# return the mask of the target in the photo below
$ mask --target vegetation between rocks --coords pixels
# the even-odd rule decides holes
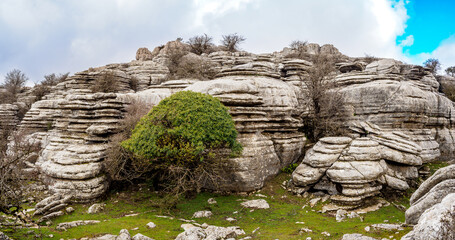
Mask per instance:
[[[266,185],[263,190],[247,195],[222,195],[214,193],[200,193],[195,198],[183,201],[170,211],[159,207],[158,204],[161,200],[161,195],[148,190],[146,185],[137,185],[126,191],[112,190],[102,203],[106,204],[104,211],[96,214],[87,214],[88,204],[73,204],[75,211],[71,214],[65,215],[54,219],[50,226],[44,226],[31,232],[27,229],[19,229],[13,230],[0,226],[0,230],[17,239],[34,239],[36,234],[40,234],[40,238],[45,239],[76,238],[101,236],[108,233],[117,235],[121,229],[128,229],[132,235],[140,233],[155,239],[173,239],[184,230],[179,226],[185,222],[180,219],[193,220],[200,224],[205,223],[218,226],[238,226],[247,233],[241,237],[249,236],[253,239],[305,239],[309,237],[316,239],[340,239],[345,233],[359,233],[378,238],[387,238],[391,236],[398,239],[412,229],[407,227],[400,231],[375,230],[365,231],[365,227],[384,222],[398,224],[404,222],[404,213],[394,205],[403,205],[408,206],[408,199],[404,197],[377,211],[363,214],[358,217],[337,222],[334,216],[328,213],[321,213],[322,206],[329,202],[319,203],[312,208],[308,205],[311,197],[298,197],[288,192],[281,187],[281,182],[288,179],[291,175],[282,173]],[[98,224],[75,227],[61,232],[55,228],[59,223],[68,222],[78,220],[101,220]],[[239,204],[246,200],[264,198],[270,205],[270,209],[259,209],[255,210],[244,208]],[[192,219],[194,212],[201,210],[210,210],[213,214],[211,218]],[[154,222],[158,227],[150,229],[145,226],[149,222]],[[212,205],[206,201],[213,197],[217,203]],[[299,229],[306,228],[313,231],[308,233]],[[228,216],[236,220],[233,222],[227,222]],[[330,236],[322,235],[322,232],[329,232]],[[53,238],[48,237],[52,234]]]
[[[139,109],[132,111],[124,124],[126,128],[123,134],[115,136],[106,165],[114,180],[130,180],[143,176],[156,188],[163,189],[171,199],[164,202],[171,207],[182,194],[192,194],[199,191],[205,186],[216,184],[232,166],[228,160],[229,156],[239,154],[243,147],[236,141],[237,133],[232,118],[228,112],[227,108],[222,105],[218,99],[208,95],[187,91],[183,91],[164,99],[145,116],[139,122],[134,128],[130,138],[121,142],[119,140],[125,139],[139,115]],[[118,150],[114,149],[119,145],[124,149]]]

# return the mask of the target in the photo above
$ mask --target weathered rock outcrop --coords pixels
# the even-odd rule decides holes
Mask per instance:
[[[19,109],[17,105],[11,104],[0,104],[0,132],[2,128],[9,128],[17,126],[19,122],[18,116],[18,111]]]
[[[422,147],[423,157],[423,162],[430,162],[442,155],[449,156],[453,154],[455,144],[453,131],[455,116],[451,113],[455,111],[454,104],[442,94],[438,92],[439,84],[430,72],[419,66],[403,65],[396,61],[386,59],[370,63],[363,72],[351,72],[338,75],[334,80],[339,84],[339,90],[345,98],[348,112],[347,122],[368,121],[377,125],[386,130],[398,130],[410,136]]]
[[[136,53],[136,60],[143,61],[152,60],[154,56],[153,56],[152,52],[149,51],[148,48],[139,48]]]
[[[332,194],[331,198],[332,202],[346,208],[355,208],[363,204],[365,199],[378,194],[383,185],[399,190],[405,190],[409,188],[408,182],[418,177],[417,169],[422,163],[421,153],[422,149],[417,143],[413,142],[409,136],[399,132],[387,132],[372,123],[360,123],[353,127],[353,130],[360,132],[362,136],[354,134],[350,137],[327,137],[320,139],[306,154],[302,162],[292,174],[292,187],[296,193],[300,194],[315,186],[323,177],[328,177],[324,185],[329,185],[325,190]],[[335,194],[327,189],[337,189]]]
[[[411,206],[406,212],[406,222],[410,224],[417,224],[422,214],[430,208],[438,204],[448,195],[455,192],[455,165],[451,165],[446,167],[445,167],[438,170],[429,178],[423,183],[421,185],[411,197],[410,202]]]
[[[455,239],[455,192],[445,196],[441,202],[436,204],[430,208],[426,209],[420,217],[416,226],[413,227],[415,228],[401,239],[404,240],[442,240]]]
[[[243,155],[232,160],[236,163],[236,172],[229,181],[220,185],[222,190],[248,191],[261,188],[266,180],[278,173],[279,169],[302,158],[306,137],[298,130],[303,126],[301,116],[306,111],[305,104],[308,92],[302,79],[314,64],[305,60],[288,58],[289,49],[278,53],[257,55],[252,53],[219,51],[197,57],[213,63],[219,73],[214,80],[188,79],[169,80],[169,65],[171,55],[179,51],[189,52],[189,45],[177,40],[156,48],[151,52],[146,49],[139,49],[133,62],[119,64],[111,64],[77,73],[53,88],[51,93],[33,105],[20,124],[21,128],[39,131],[45,147],[37,164],[48,178],[50,189],[58,193],[73,192],[76,199],[85,200],[100,196],[107,189],[107,180],[102,168],[108,138],[118,130],[117,125],[131,99],[140,99],[153,105],[176,91],[189,90],[207,93],[219,98],[229,108],[239,132],[239,140],[244,146]],[[367,65],[343,56],[332,45],[307,44],[307,54],[330,54],[341,59],[338,65],[340,72],[333,80],[337,83],[337,90],[345,96],[347,112],[347,124],[354,133],[344,138],[325,138],[310,150],[292,180],[303,190],[316,186],[338,194],[332,201],[355,206],[364,199],[375,194],[385,185],[398,190],[408,189],[408,181],[418,177],[417,168],[423,163],[430,162],[442,155],[449,156],[455,151],[454,104],[438,92],[438,82],[425,68],[401,64],[397,61],[385,59]],[[93,93],[90,86],[105,74],[110,74],[119,85],[116,93]]]
[[[231,160],[236,163],[236,170],[234,178],[222,185],[223,190],[249,191],[261,188],[266,180],[278,173],[281,168],[297,161],[301,154],[306,138],[297,131],[302,124],[295,110],[298,106],[297,96],[293,85],[289,85],[280,80],[265,76],[235,76],[232,69],[229,75],[214,80],[197,82],[185,89],[209,94],[219,98],[222,103],[228,107],[240,134],[238,138],[244,148],[242,156]],[[245,72],[246,68],[236,68],[241,72]]]
[[[51,123],[53,128],[50,132],[47,144],[44,149],[37,163],[43,173],[50,178],[50,182],[49,189],[53,192],[61,194],[72,194],[76,200],[87,200],[102,195],[107,188],[107,179],[102,169],[102,162],[105,156],[106,142],[107,137],[117,131],[117,123],[122,116],[123,102],[118,100],[116,94],[110,93],[95,93],[97,94],[71,95],[52,103],[56,104],[55,108],[59,113],[58,117],[55,117]]]

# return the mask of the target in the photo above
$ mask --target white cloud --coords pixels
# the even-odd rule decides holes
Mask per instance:
[[[195,27],[199,27],[204,25],[204,19],[207,15],[220,16],[231,10],[237,10],[254,0],[193,0],[193,2],[196,13],[195,12],[194,25]]]
[[[224,34],[238,33],[248,38],[242,46],[245,50],[260,53],[280,50],[294,40],[298,39],[323,44],[327,43],[334,44],[342,52],[350,56],[362,56],[366,53],[381,57],[405,58],[402,53],[402,47],[412,42],[410,37],[400,44],[396,44],[396,37],[403,34],[408,17],[404,0],[289,0],[285,1],[265,0],[169,0],[165,1],[153,0],[70,0],[64,1],[42,0],[38,1],[24,0],[0,0],[0,7],[0,77],[13,68],[18,68],[24,71],[35,81],[41,80],[43,75],[54,72],[81,71],[92,66],[98,66],[114,62],[127,62],[134,58],[136,49],[140,47],[153,48],[168,41],[181,37],[188,39],[197,34],[207,33],[217,40]]]
[[[433,51],[429,53],[422,53],[417,55],[412,58],[413,62],[413,63],[421,65],[426,60],[430,58],[433,58],[438,59],[441,64],[441,69],[439,73],[439,74],[443,74],[445,73],[445,69],[452,66],[455,66],[455,35],[452,35],[452,36],[442,41],[440,45]]]
[[[414,36],[412,35],[407,36],[404,40],[402,40],[399,45],[399,46],[404,47],[408,47],[413,45],[414,43]]]
[[[268,1],[258,1],[244,2],[241,8],[234,11],[225,11],[222,15],[212,14],[204,14],[204,21],[198,30],[208,32],[216,36],[223,34],[237,32],[243,34],[247,39],[244,45],[244,49],[255,52],[269,52],[279,50],[286,46],[293,40],[299,39],[322,44],[327,43],[333,44],[344,53],[353,56],[362,56],[366,53],[383,57],[391,57],[403,59],[402,47],[396,45],[396,38],[404,33],[408,17],[404,1],[378,0],[339,0],[335,1],[327,0],[314,1],[310,0]]]

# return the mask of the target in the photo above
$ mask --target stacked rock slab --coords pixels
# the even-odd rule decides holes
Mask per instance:
[[[418,144],[409,140],[409,136],[399,132],[386,132],[371,123],[358,123],[356,132],[363,128],[362,135],[354,134],[350,137],[328,137],[320,139],[306,154],[302,162],[292,174],[292,189],[299,194],[311,189],[320,190],[325,190],[329,193],[333,194],[331,198],[332,202],[344,208],[355,208],[361,206],[365,199],[377,195],[384,185],[397,190],[405,190],[409,188],[408,182],[418,177],[417,167],[423,163],[420,155],[421,149]],[[324,179],[325,189],[319,186]]]
[[[295,86],[280,80],[277,71],[277,67],[268,56],[258,56],[253,62],[238,66],[221,72],[221,77],[210,81],[204,81],[196,82],[184,90],[206,93],[219,98],[221,102],[229,108],[239,133],[238,140],[243,144],[243,151],[242,156],[231,160],[237,164],[233,179],[221,185],[221,190],[236,191],[249,191],[261,188],[266,180],[278,173],[281,168],[297,161],[301,154],[305,139],[304,135],[297,131],[302,125],[297,109],[298,103]]]
[[[19,109],[17,105],[11,104],[0,104],[0,131],[4,128],[13,128],[17,125],[19,121],[17,115]]]
[[[280,168],[300,158],[305,138],[297,129],[302,126],[300,115],[304,112],[305,90],[301,77],[306,75],[312,64],[306,61],[286,58],[280,53],[258,55],[245,52],[216,52],[201,56],[215,64],[220,72],[216,79],[209,81],[194,79],[168,80],[169,70],[166,65],[169,61],[169,54],[176,49],[187,51],[188,46],[179,41],[172,41],[163,46],[155,48],[152,52],[142,49],[137,54],[137,59],[129,63],[112,64],[75,74],[53,88],[53,92],[34,104],[21,123],[21,128],[41,131],[48,141],[40,161],[43,167],[43,172],[53,180],[52,188],[59,192],[68,192],[71,186],[77,189],[76,194],[85,199],[98,196],[105,188],[105,178],[99,167],[103,161],[104,145],[110,134],[116,131],[115,124],[123,115],[123,108],[131,98],[144,100],[153,104],[177,91],[192,90],[207,93],[217,97],[229,107],[239,133],[239,139],[244,146],[244,154],[236,159],[239,169],[232,184],[223,186],[226,190],[247,191],[260,188],[266,179],[276,174]],[[301,182],[299,187],[327,188],[336,193],[336,185],[343,197],[351,196],[351,204],[375,191],[378,183],[397,189],[406,189],[408,180],[416,177],[418,162],[431,162],[439,156],[440,150],[447,155],[455,151],[454,107],[452,102],[437,92],[438,83],[425,68],[404,65],[393,60],[383,60],[370,64],[362,72],[363,64],[349,63],[346,57],[344,65],[340,66],[344,73],[334,79],[338,84],[340,93],[344,93],[349,112],[348,123],[355,128],[355,122],[371,122],[380,126],[381,131],[369,129],[365,134],[365,126],[360,126],[362,132],[353,134],[348,143],[330,143],[330,138],[320,143],[319,149],[314,149],[314,154],[339,155],[332,164],[320,168],[314,163],[305,165],[320,180],[302,174],[302,179],[310,178],[309,183]],[[383,170],[378,179],[349,183],[342,177],[338,177],[337,172],[347,172],[354,160],[348,158],[359,149],[379,149],[382,153],[379,159],[362,160],[355,164],[376,166],[380,164]],[[90,88],[102,74],[111,74],[119,84],[118,94],[94,94]],[[308,54],[321,52],[339,55],[338,51],[331,46],[308,45]],[[369,192],[346,195],[357,191],[358,187],[371,186]],[[333,175],[331,180],[327,171]]]
[[[118,123],[123,114],[124,102],[118,100],[116,94],[112,93],[95,93],[97,94],[74,95],[69,95],[58,102],[58,108],[61,114],[55,121],[55,125],[49,136],[49,140],[39,159],[37,164],[41,170],[49,179],[49,190],[60,195],[72,195],[74,199],[82,201],[98,197],[104,193],[107,188],[107,179],[103,171],[103,167],[102,162],[105,158],[106,144],[107,137],[117,131]]]
[[[454,125],[455,115],[451,114],[455,111],[453,102],[448,99],[442,94],[438,92],[439,84],[433,75],[426,69],[419,66],[405,65],[393,60],[385,59],[368,64],[363,72],[354,71],[337,75],[334,80],[338,83],[339,91],[345,98],[346,108],[349,112],[346,117],[347,122],[366,121],[373,123],[388,131],[396,130],[404,133],[409,136],[422,147],[424,155],[423,162],[430,162],[442,155],[450,157],[454,150]]]

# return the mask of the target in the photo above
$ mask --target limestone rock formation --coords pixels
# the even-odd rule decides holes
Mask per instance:
[[[19,108],[17,105],[11,104],[0,104],[0,130],[3,128],[10,128],[14,127],[19,123],[18,114]]]
[[[292,174],[292,183],[294,191],[300,194],[315,186],[323,177],[327,177],[327,185],[333,185],[332,189],[336,189],[337,193],[331,196],[332,202],[346,208],[354,208],[360,206],[366,198],[377,195],[384,185],[397,190],[405,190],[409,188],[408,181],[418,177],[416,166],[422,165],[421,147],[408,136],[399,132],[387,132],[375,125],[367,122],[354,125],[352,129],[362,133],[362,136],[352,137],[328,137],[320,139],[306,154],[302,162]]]
[[[88,200],[102,195],[107,188],[107,179],[102,169],[102,162],[105,156],[106,144],[106,136],[116,132],[118,122],[122,115],[123,102],[116,99],[116,94],[110,93],[95,93],[97,94],[73,95],[69,95],[55,103],[58,114],[51,123],[54,128],[49,135],[48,142],[41,155],[37,163],[43,173],[47,175],[50,179],[51,184],[49,187],[52,192],[63,194],[72,194],[76,200]]]
[[[298,160],[301,155],[305,140],[304,134],[298,133],[297,129],[302,125],[301,120],[297,117],[298,113],[294,111],[298,105],[297,97],[294,90],[294,86],[285,83],[277,79],[263,76],[231,76],[219,77],[214,80],[197,82],[185,89],[209,94],[218,98],[225,105],[229,107],[239,133],[238,139],[243,146],[243,153],[241,157],[231,160],[237,164],[234,179],[222,185],[221,190],[249,191],[261,188],[267,179],[277,174],[280,169]],[[238,70],[243,72],[245,69]]]
[[[152,54],[148,48],[144,48],[146,47],[142,48],[139,48],[136,53],[136,60],[141,61],[143,61],[152,60],[154,56]]]
[[[438,240],[455,239],[455,193],[452,193],[445,196],[442,201],[427,209],[423,213],[420,217],[416,226],[413,227],[415,228],[401,239],[403,240]]]
[[[406,212],[406,222],[410,224],[417,224],[423,213],[430,208],[439,203],[448,195],[455,192],[455,165],[452,165],[445,167],[438,170],[429,178],[423,183],[420,186],[414,193],[411,197],[410,202],[411,206]]]
[[[339,92],[343,94],[348,110],[346,122],[365,121],[373,123],[388,131],[396,130],[411,136],[422,148],[423,163],[432,161],[440,156],[445,157],[451,156],[454,152],[454,135],[453,131],[455,116],[451,113],[455,110],[453,103],[442,94],[438,92],[439,84],[431,73],[419,66],[404,65],[394,60],[386,59],[370,63],[363,72],[350,72],[337,75],[334,80],[338,83]]]
[[[197,57],[212,63],[218,71],[216,78],[208,81],[201,79],[169,79],[169,64],[171,56],[179,52],[188,53],[189,45],[177,40],[156,48],[151,52],[145,49],[138,50],[136,59],[128,63],[110,64],[74,74],[53,88],[51,93],[32,105],[20,125],[21,129],[37,131],[44,148],[37,163],[42,173],[49,181],[49,190],[56,193],[73,193],[76,200],[86,201],[102,195],[107,189],[107,178],[102,168],[108,137],[118,131],[117,125],[131,99],[140,99],[152,105],[178,91],[189,90],[210,94],[216,97],[229,108],[239,132],[238,140],[244,145],[243,155],[232,160],[238,166],[229,180],[220,184],[220,190],[249,191],[261,188],[266,180],[277,174],[280,169],[303,158],[303,149],[306,139],[300,129],[303,125],[301,117],[306,110],[307,90],[301,76],[306,76],[313,65],[310,61],[288,57],[290,49],[271,54],[254,54],[241,51],[232,53],[220,51]],[[364,199],[375,194],[385,185],[398,190],[406,190],[409,186],[409,181],[418,177],[417,168],[423,163],[431,162],[441,156],[451,156],[455,151],[455,126],[454,103],[438,92],[439,83],[427,69],[418,66],[406,65],[394,60],[383,59],[367,65],[360,61],[343,56],[337,49],[330,45],[307,44],[307,54],[330,54],[340,59],[338,66],[339,71],[333,80],[338,84],[335,90],[343,94],[347,112],[346,125],[350,127],[351,134],[343,138],[324,138],[307,153],[303,162],[293,175],[293,183],[304,192],[309,188],[322,189],[338,194],[332,201],[354,206]],[[115,93],[93,93],[92,87],[96,81],[106,74],[111,75],[119,86]],[[1,107],[0,111],[5,112],[0,122],[14,122],[12,107]],[[12,120],[5,120],[7,115]]]

